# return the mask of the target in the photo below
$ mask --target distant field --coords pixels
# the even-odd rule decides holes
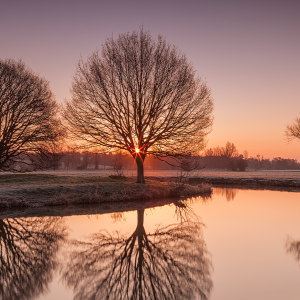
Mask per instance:
[[[269,170],[251,171],[243,172],[223,171],[215,170],[203,170],[201,171],[191,172],[188,177],[215,177],[238,178],[261,178],[277,180],[286,179],[300,179],[300,170],[289,170],[285,171],[279,170],[278,171],[274,170],[271,171]],[[105,170],[67,170],[45,171],[35,172],[41,174],[47,174],[63,176],[103,176],[107,176],[115,174],[112,169],[107,169]],[[173,170],[145,170],[145,176],[164,177],[175,177],[179,175],[179,171]],[[124,175],[130,177],[136,177],[136,170],[124,170]],[[34,172],[30,174],[36,174]]]

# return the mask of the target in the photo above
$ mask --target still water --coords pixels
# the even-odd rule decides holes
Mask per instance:
[[[295,300],[300,298],[300,194],[293,192],[265,191],[215,188],[210,199],[192,198],[153,208],[106,214],[57,217],[39,217],[7,219],[0,220],[0,299],[156,299],[218,299]]]

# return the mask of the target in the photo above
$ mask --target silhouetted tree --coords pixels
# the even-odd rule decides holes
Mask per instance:
[[[210,90],[205,83],[195,76],[195,71],[184,55],[179,52],[176,47],[170,45],[160,36],[155,41],[149,33],[141,29],[139,33],[135,32],[121,35],[115,40],[111,38],[107,39],[102,47],[101,57],[97,51],[91,55],[85,63],[81,59],[78,64],[72,87],[72,100],[66,103],[64,115],[74,136],[84,140],[87,146],[101,146],[103,152],[126,150],[133,156],[137,165],[137,182],[144,183],[144,169],[143,165],[146,155],[151,154],[157,156],[183,156],[198,152],[204,147],[206,135],[211,131],[213,105]]]
[[[40,166],[41,168],[57,170],[58,169],[62,159],[66,154],[63,150],[62,146],[58,143],[51,143],[47,144],[45,143],[39,146],[39,152],[35,155],[31,155],[30,157],[32,162],[34,166]]]
[[[120,152],[116,154],[113,160],[113,169],[116,175],[116,176],[120,177],[123,176],[124,168],[124,159],[121,152]]]
[[[179,160],[179,166],[180,170],[179,181],[180,182],[188,180],[188,177],[196,170],[198,170],[204,168],[204,167],[200,162],[199,157],[184,157],[184,158]]]
[[[224,148],[222,148],[222,151],[221,156],[223,156],[229,158],[237,157],[238,155],[238,151],[236,147],[233,143],[227,142]]]
[[[0,220],[0,299],[12,300],[19,299],[32,299],[38,296],[47,290],[47,286],[51,282],[54,271],[58,265],[56,256],[60,243],[65,239],[65,229],[61,218],[51,217],[46,217],[42,218],[30,218],[10,219]]]
[[[227,142],[225,146],[226,147],[220,147],[218,146],[214,148],[210,148],[205,150],[205,156],[220,156],[228,158],[238,157],[238,151],[234,143]]]
[[[245,171],[248,166],[247,160],[244,159],[243,155],[240,155],[239,157],[235,159],[236,161],[236,166],[239,171]]]
[[[48,81],[32,72],[22,61],[6,60],[0,60],[0,171],[9,171],[32,170],[35,168],[44,168],[45,160],[37,160],[36,156],[43,152],[45,144],[54,143],[63,135],[57,115],[58,107],[50,90]],[[22,168],[21,165],[26,165],[32,168]],[[38,161],[43,164],[37,164]]]
[[[243,155],[244,159],[246,159],[247,160],[249,156],[248,151],[246,150],[244,150]]]
[[[245,170],[247,166],[247,162],[244,160],[242,154],[240,157],[236,147],[233,143],[227,142],[225,146],[226,147],[222,147],[216,146],[218,147],[206,149],[205,154],[206,157],[211,157],[211,159],[207,160],[208,159],[205,160],[207,164],[214,167],[221,168],[232,169],[230,170],[235,171],[238,169],[241,171],[245,171]]]
[[[289,125],[286,126],[285,134],[288,140],[290,141],[294,139],[300,139],[300,117],[295,119],[293,124]]]
[[[144,227],[144,210],[139,210],[137,214],[137,228],[129,238],[117,233],[112,235],[105,231],[92,235],[88,243],[77,243],[78,249],[71,254],[69,262],[64,272],[63,277],[67,284],[75,289],[75,299],[168,299],[208,299],[212,286],[210,275],[211,267],[211,260],[201,233],[201,224],[197,222],[184,222],[164,227],[158,227],[153,234],[146,234]]]

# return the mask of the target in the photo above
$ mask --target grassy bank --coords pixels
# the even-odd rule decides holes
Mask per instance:
[[[122,202],[131,201],[142,201],[154,199],[173,197],[208,196],[212,193],[210,186],[206,184],[200,184],[196,186],[177,184],[170,182],[161,182],[153,180],[147,180],[146,184],[137,184],[134,179],[125,177],[101,177],[95,176],[89,177],[61,176],[42,174],[10,174],[0,176],[0,210],[3,210],[15,207],[35,207],[92,203],[102,203],[122,201]]]

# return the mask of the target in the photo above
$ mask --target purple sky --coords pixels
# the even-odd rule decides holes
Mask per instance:
[[[211,88],[215,104],[215,119],[213,132],[209,136],[208,147],[223,146],[228,141],[235,143],[240,152],[247,149],[251,157],[260,154],[270,158],[278,156],[300,159],[300,141],[289,144],[284,140],[285,125],[292,122],[300,112],[300,1],[137,1],[24,1],[2,0],[0,7],[0,59],[11,58],[16,59],[20,58],[34,71],[49,80],[58,102],[70,97],[69,91],[77,62],[81,55],[84,59],[95,50],[100,49],[105,38],[138,29],[141,25],[155,37],[159,34],[163,35],[169,43],[177,45],[193,64],[198,73]]]

